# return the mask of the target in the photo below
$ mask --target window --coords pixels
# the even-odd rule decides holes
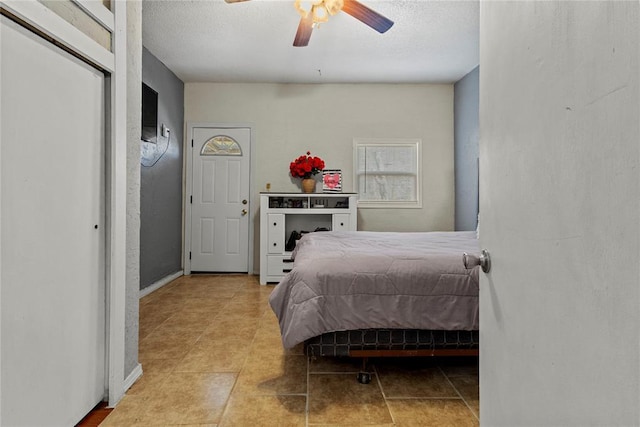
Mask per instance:
[[[230,137],[225,135],[217,135],[206,141],[201,148],[200,155],[205,156],[242,156],[242,150],[237,141]]]
[[[354,143],[354,183],[359,195],[358,206],[362,208],[422,208],[420,193],[421,173],[420,169],[421,159],[420,153],[421,139],[381,139],[355,138]]]

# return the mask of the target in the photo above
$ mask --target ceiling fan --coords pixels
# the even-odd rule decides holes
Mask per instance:
[[[294,39],[293,46],[300,47],[307,46],[309,42],[313,28],[320,24],[328,21],[329,15],[334,15],[342,11],[352,16],[379,32],[383,33],[393,26],[394,22],[356,0],[315,0],[304,2],[309,4],[306,8],[301,0],[295,0],[294,5],[301,17],[296,34]],[[228,3],[234,3],[247,1],[249,0],[224,0]]]

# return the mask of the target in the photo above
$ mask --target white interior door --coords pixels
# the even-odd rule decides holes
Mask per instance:
[[[103,398],[105,391],[105,325],[104,122],[105,111],[104,78],[101,73],[2,16],[0,24],[1,54],[1,219],[1,361],[1,392],[2,424],[9,426],[68,426],[76,423]]]
[[[493,267],[489,275],[481,274],[480,293],[480,424],[490,426],[640,426],[640,262],[640,69],[640,2],[566,2],[481,2],[480,83],[480,243],[491,252]]]
[[[250,155],[251,134],[249,128],[223,128],[193,127],[192,168],[191,230],[191,271],[202,272],[248,272],[249,248],[249,211]]]

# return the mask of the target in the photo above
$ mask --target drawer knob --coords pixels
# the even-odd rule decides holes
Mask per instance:
[[[273,243],[274,248],[276,245],[277,247],[277,243]]]
[[[272,224],[275,226],[277,226],[277,223],[275,222]]]
[[[340,223],[341,226],[344,226],[344,223]]]

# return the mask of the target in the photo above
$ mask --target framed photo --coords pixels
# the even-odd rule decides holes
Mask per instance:
[[[342,192],[342,174],[341,170],[337,169],[325,169],[322,173],[323,181],[322,179],[324,193],[338,193]]]

